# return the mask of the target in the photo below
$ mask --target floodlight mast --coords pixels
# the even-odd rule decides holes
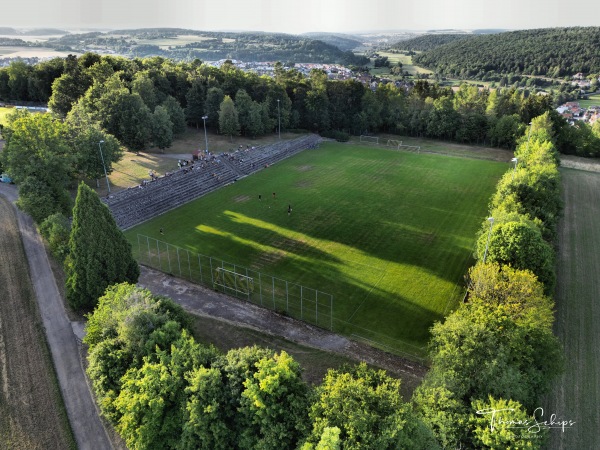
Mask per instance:
[[[206,121],[208,118],[208,116],[206,115],[201,117],[204,123],[205,144],[205,152],[208,153],[208,145],[207,136],[206,125]]]
[[[106,180],[108,192],[110,195],[110,186],[107,174],[104,158],[103,159],[102,145],[104,142],[104,140],[100,140],[98,143],[100,154],[102,162]]]
[[[494,217],[490,217],[486,219],[490,222],[490,227],[489,229],[487,241],[483,259],[483,261],[485,264],[487,255],[490,242],[491,234],[494,221]]]
[[[515,175],[518,162],[518,158],[515,157],[511,159],[511,162],[514,162],[514,169],[512,175],[512,179],[514,182],[514,177]]]
[[[281,125],[280,108],[280,99],[277,99],[278,109],[278,135],[279,141],[281,138],[281,132],[280,134],[281,129]]]

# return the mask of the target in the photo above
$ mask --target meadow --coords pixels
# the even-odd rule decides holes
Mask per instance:
[[[556,382],[545,403],[545,418],[555,413],[558,420],[575,421],[574,425],[567,430],[551,429],[549,449],[585,449],[600,448],[600,435],[597,431],[597,426],[600,421],[600,385],[599,381],[600,365],[600,305],[598,298],[600,291],[600,252],[600,228],[597,224],[600,210],[597,193],[600,188],[600,174],[581,170],[561,168],[562,188],[562,197],[565,207],[558,232],[556,307],[556,318],[555,331],[564,349],[566,361],[565,371]]]
[[[587,108],[591,106],[600,106],[600,94],[592,94],[588,96],[588,99],[584,100],[580,99],[576,100],[580,105],[583,108]]]
[[[442,319],[463,298],[463,275],[471,263],[476,231],[487,212],[487,203],[501,174],[507,169],[507,163],[436,155],[401,152],[352,144],[326,143],[317,150],[309,150],[127,231],[126,235],[137,250],[137,234],[150,236],[197,253],[216,257],[333,295],[333,330],[382,347],[423,357],[432,322]],[[292,214],[286,213],[291,204]]]

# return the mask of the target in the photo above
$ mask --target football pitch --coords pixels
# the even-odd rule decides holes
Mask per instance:
[[[487,213],[489,199],[499,178],[508,168],[507,163],[425,154],[417,154],[350,144],[324,143],[319,149],[306,151],[127,231],[126,235],[137,253],[139,234],[152,237],[187,250],[214,257],[333,295],[333,330],[393,350],[423,356],[431,325],[442,318],[462,299],[465,273],[472,261],[476,232]]]

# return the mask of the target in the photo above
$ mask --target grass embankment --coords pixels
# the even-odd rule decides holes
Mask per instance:
[[[350,359],[337,354],[319,350],[301,345],[282,338],[251,329],[235,325],[215,319],[201,316],[191,315],[193,321],[192,330],[194,337],[200,342],[207,344],[213,344],[223,352],[240,347],[256,345],[273,349],[278,352],[285,351],[298,361],[303,369],[303,379],[312,384],[320,384],[324,376],[329,369],[337,369],[345,364],[352,365],[358,364],[356,360]],[[405,399],[410,398],[414,390],[420,382],[420,378],[403,373],[401,386],[402,394]],[[396,377],[399,375],[387,372],[391,376]]]
[[[75,449],[76,445],[72,434],[45,338],[44,331],[35,300],[35,295],[30,281],[27,263],[13,207],[4,198],[0,197],[0,280],[0,447],[8,449]]]
[[[144,180],[150,180],[149,171],[154,170],[159,176],[178,169],[177,163],[179,158],[191,160],[193,151],[205,148],[205,137],[203,128],[196,129],[190,127],[183,136],[177,138],[170,147],[161,152],[158,148],[151,148],[138,154],[131,152],[125,152],[121,161],[113,165],[113,172],[108,176],[111,187],[111,192],[117,192],[132,186],[138,185]],[[253,139],[246,137],[238,136],[231,139],[227,136],[208,131],[207,136],[209,150],[214,153],[227,152],[232,149],[237,149],[241,144],[245,149],[247,145],[258,146],[272,144],[278,140],[278,135],[268,135]],[[88,180],[88,185],[96,190],[100,196],[107,196],[106,180],[102,178],[98,180],[99,188],[95,180]],[[299,134],[281,133],[281,140],[297,138]]]
[[[600,449],[600,435],[597,430],[600,419],[600,315],[600,228],[597,223],[600,216],[600,202],[598,196],[600,189],[600,174],[564,168],[561,171],[564,208],[564,215],[559,226],[556,302],[556,332],[564,347],[567,362],[564,374],[556,382],[553,390],[548,397],[546,418],[555,413],[558,420],[571,420],[577,423],[563,432],[559,429],[552,429],[549,449]]]
[[[390,348],[421,356],[429,337],[428,328],[453,308],[460,297],[463,275],[471,263],[475,234],[487,209],[487,202],[499,177],[507,169],[504,163],[381,150],[363,146],[327,143],[318,150],[305,152],[126,232],[137,251],[137,234],[141,233],[205,255],[213,256],[334,295],[334,331],[373,341]],[[287,208],[290,203],[294,212],[288,216]],[[164,237],[159,234],[160,227],[166,231]]]

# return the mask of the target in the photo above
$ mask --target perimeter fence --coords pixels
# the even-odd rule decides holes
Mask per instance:
[[[239,265],[227,262],[221,259],[200,254],[138,233],[137,238],[137,258],[140,263],[156,269],[247,301],[331,331],[333,330],[333,295],[279,278]]]

